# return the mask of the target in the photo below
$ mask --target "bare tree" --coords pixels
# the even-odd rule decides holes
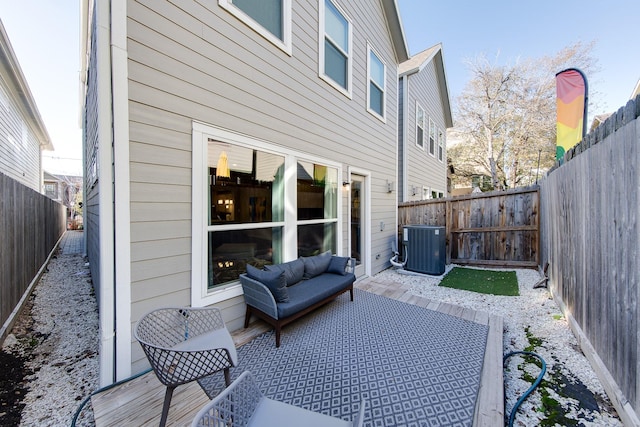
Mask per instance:
[[[486,175],[490,177],[493,189],[511,188],[531,183],[533,174],[537,172],[539,158],[541,168],[546,169],[553,164],[555,157],[556,116],[555,94],[555,73],[570,67],[579,68],[588,75],[596,72],[596,61],[591,54],[594,45],[578,43],[562,50],[552,57],[516,61],[513,65],[499,65],[491,62],[483,55],[467,63],[472,77],[457,100],[455,133],[462,140],[447,152],[451,158],[457,175],[467,177],[475,175]]]

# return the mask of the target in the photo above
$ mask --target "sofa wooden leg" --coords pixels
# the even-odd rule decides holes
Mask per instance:
[[[280,347],[281,328],[278,324],[275,328],[276,338],[276,348]]]
[[[245,316],[244,327],[245,329],[248,328],[251,316],[251,310],[249,305],[247,305],[246,308]]]
[[[354,297],[353,288],[351,288],[350,291],[350,297],[351,301],[354,301]]]

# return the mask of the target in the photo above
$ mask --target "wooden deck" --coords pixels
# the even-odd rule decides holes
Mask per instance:
[[[406,287],[398,283],[367,278],[356,282],[356,288],[472,321],[489,326],[489,333],[474,421],[475,427],[491,427],[504,424],[504,395],[502,355],[503,351],[503,319],[499,317],[449,304],[436,302],[411,294]],[[131,425],[142,426],[158,426],[160,417],[165,389],[152,372],[133,380],[94,396],[91,399],[96,427]],[[197,411],[209,400],[196,382],[176,388],[168,417],[167,425],[176,426],[190,425]],[[235,344],[239,347],[271,328],[261,321],[251,323],[249,328],[232,333]]]

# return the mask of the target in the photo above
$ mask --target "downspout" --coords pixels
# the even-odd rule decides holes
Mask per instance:
[[[97,160],[99,177],[98,210],[99,262],[99,296],[99,328],[100,340],[99,347],[100,386],[103,387],[115,382],[115,300],[114,277],[114,244],[113,240],[114,232],[113,204],[112,135],[111,73],[110,40],[110,2],[88,1],[83,4],[93,8],[96,35],[95,39],[96,65],[96,87],[98,102],[97,108],[98,112],[98,156]]]
[[[408,186],[408,169],[407,164],[408,160],[407,149],[407,136],[408,132],[409,102],[408,98],[409,92],[409,76],[406,74],[402,76],[403,82],[403,119],[402,146],[402,163],[403,167],[402,174],[402,202],[407,202]]]
[[[114,225],[114,279],[113,286],[114,290],[115,358],[115,380],[118,381],[131,376],[132,361],[131,306],[131,260],[130,179],[128,87],[127,17],[126,0],[111,0],[111,51],[112,101],[113,133],[113,166],[114,200],[113,207]]]

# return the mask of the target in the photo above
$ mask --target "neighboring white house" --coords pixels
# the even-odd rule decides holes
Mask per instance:
[[[81,198],[83,190],[83,177],[71,175],[57,175],[49,173],[45,170],[43,175],[44,189],[44,194],[48,197],[64,205],[67,209],[67,229],[76,229],[82,225],[82,215],[79,213],[82,211]]]
[[[43,183],[42,150],[54,151],[54,148],[13,49],[1,20],[0,21],[0,172],[40,193],[44,192]]]
[[[399,108],[398,157],[398,201],[403,202],[415,200],[422,200],[447,196],[447,174],[446,129],[453,126],[451,109],[444,65],[442,45],[438,44],[413,56],[399,65]]]
[[[99,304],[101,384],[107,384],[145,369],[149,364],[132,335],[132,326],[147,311],[162,306],[218,306],[230,330],[241,328],[245,310],[242,289],[236,279],[248,263],[257,265],[288,260],[325,250],[358,258],[357,276],[372,275],[389,266],[390,244],[397,230],[397,196],[392,185],[397,176],[398,65],[409,58],[395,0],[276,0],[252,2],[238,0],[102,1],[82,0],[84,103],[83,107],[85,176],[84,225],[92,276]]]

